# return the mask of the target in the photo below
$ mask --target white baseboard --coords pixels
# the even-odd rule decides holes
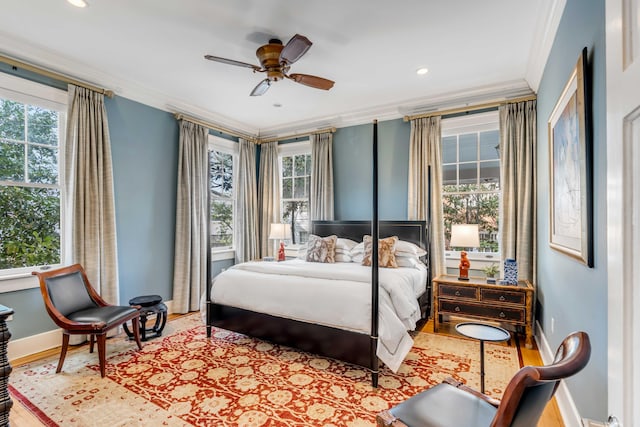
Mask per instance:
[[[563,380],[555,394],[556,401],[566,427],[583,427],[582,420],[568,389]],[[536,341],[544,364],[547,365],[552,363],[555,355],[555,350],[552,350],[543,332],[540,324],[536,320]]]
[[[14,340],[10,340],[7,347],[8,360],[11,361],[19,358],[24,357],[60,346],[62,341],[61,329],[56,329],[54,330]],[[169,314],[173,313],[172,306],[172,300],[168,301],[163,301],[167,307],[167,313]]]

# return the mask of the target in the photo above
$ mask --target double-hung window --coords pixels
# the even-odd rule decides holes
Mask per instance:
[[[234,248],[234,235],[236,212],[236,178],[238,143],[214,136],[209,135],[210,216],[210,242],[213,252],[231,252]]]
[[[453,251],[449,244],[452,224],[479,224],[480,247],[478,251],[490,259],[498,258],[499,246],[499,210],[501,201],[500,184],[499,123],[498,111],[442,120],[442,142],[443,208],[445,231],[445,244],[448,257]]]
[[[0,277],[14,277],[29,273],[37,266],[57,266],[64,263],[64,239],[62,155],[66,122],[67,92],[58,89],[0,73]]]
[[[309,204],[310,197],[311,163],[311,146],[310,141],[305,141],[279,145],[279,155],[281,186],[281,217],[283,223],[292,224],[292,244],[302,244],[307,242],[310,229]]]

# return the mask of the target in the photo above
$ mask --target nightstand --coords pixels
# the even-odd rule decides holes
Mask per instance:
[[[472,277],[467,281],[459,281],[456,276],[448,275],[442,275],[433,279],[434,317],[434,332],[437,333],[444,316],[451,315],[467,318],[498,322],[502,324],[508,324],[524,330],[525,336],[525,344],[527,348],[533,348],[533,309],[535,290],[532,284],[528,281],[519,281],[517,285],[487,284],[485,278]]]

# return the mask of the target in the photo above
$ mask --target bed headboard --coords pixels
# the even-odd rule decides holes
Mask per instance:
[[[419,246],[424,249],[428,250],[427,233],[427,228],[426,221],[379,221],[379,238],[385,238],[391,236],[398,236],[399,239],[411,242]],[[371,235],[371,221],[312,221],[311,233],[320,236],[336,235],[343,238],[348,238],[357,242],[361,242],[364,235]]]

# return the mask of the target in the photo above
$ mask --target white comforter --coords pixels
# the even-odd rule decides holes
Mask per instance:
[[[250,262],[236,265],[215,277],[210,298],[217,303],[282,317],[368,334],[371,326],[371,269],[355,263],[337,263],[331,264],[311,263],[296,259],[282,262]],[[377,356],[392,370],[396,372],[414,342],[406,331],[414,329],[420,317],[420,309],[416,298],[425,291],[427,277],[426,268],[402,268],[392,269],[380,268],[379,273],[379,341]]]

